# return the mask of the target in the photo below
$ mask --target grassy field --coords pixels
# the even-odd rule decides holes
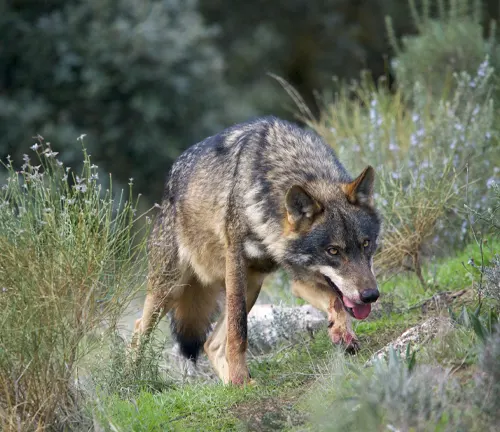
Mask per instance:
[[[284,430],[345,430],[338,423],[337,416],[329,415],[329,409],[344,402],[346,382],[376,379],[364,372],[362,366],[378,350],[410,327],[432,316],[448,316],[448,309],[443,307],[423,312],[421,307],[413,307],[442,290],[451,291],[468,290],[468,295],[452,304],[452,310],[459,311],[463,305],[473,307],[476,300],[468,269],[462,265],[472,257],[478,259],[479,247],[471,245],[452,259],[443,259],[436,263],[436,272],[429,275],[429,287],[424,290],[415,276],[410,275],[393,278],[381,283],[382,301],[391,297],[389,310],[380,309],[378,317],[355,323],[354,327],[363,347],[357,355],[351,356],[331,344],[325,329],[299,346],[288,347],[265,356],[252,358],[250,368],[255,384],[241,389],[199,379],[191,383],[170,382],[168,390],[157,392],[141,391],[126,400],[116,394],[104,394],[93,407],[106,430],[156,431],[165,430],[204,430],[209,431],[250,430],[261,431]],[[454,329],[418,351],[414,359],[419,369],[425,366],[451,368],[447,379],[468,381],[477,369],[476,363],[481,349],[480,342],[471,327],[457,325]],[[376,419],[370,420],[375,431],[380,426]],[[407,367],[403,360],[395,368]],[[358,428],[366,418],[362,416]],[[402,405],[398,409],[409,409]],[[381,410],[390,408],[382,405]],[[342,418],[345,413],[338,412]],[[432,391],[430,387],[423,391]]]

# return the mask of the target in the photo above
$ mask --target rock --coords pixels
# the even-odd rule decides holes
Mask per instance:
[[[306,338],[310,338],[321,328],[327,328],[327,319],[322,313],[310,305],[287,307],[268,304],[256,304],[252,309],[248,317],[248,335],[249,353],[255,355],[266,353],[286,342],[293,343],[299,343]],[[201,354],[198,359],[196,365],[183,357],[180,353],[178,345],[175,343],[172,348],[167,348],[164,353],[169,374],[177,380],[188,381],[195,379],[215,380],[217,377],[205,355]]]
[[[383,348],[376,352],[365,364],[365,366],[369,366],[373,364],[376,359],[382,359],[386,357],[391,347],[400,352],[403,359],[406,355],[407,344],[411,343],[411,352],[417,350],[431,340],[437,335],[445,333],[449,331],[453,328],[453,323],[450,318],[438,317],[432,317],[422,323],[407,330],[396,339],[388,344]]]
[[[285,342],[296,343],[311,337],[322,327],[326,328],[327,322],[326,318],[320,311],[309,305],[290,307],[286,307],[268,304],[258,304],[253,307],[248,317],[248,334],[249,350],[254,354],[266,353]]]

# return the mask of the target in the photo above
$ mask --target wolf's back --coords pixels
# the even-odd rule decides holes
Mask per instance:
[[[279,257],[269,252],[274,242],[278,241],[282,227],[284,195],[287,189],[294,184],[304,184],[319,181],[325,183],[351,180],[331,150],[316,133],[306,131],[291,123],[270,116],[235,125],[190,147],[180,155],[173,165],[166,185],[163,206],[163,232],[168,231],[170,241],[181,267],[186,263],[191,267],[199,282],[208,288],[215,283],[224,283],[225,271],[227,223],[229,218],[237,219],[238,235],[256,258],[279,264]],[[179,313],[172,313],[173,332],[181,347],[181,351],[191,358],[196,358],[196,351],[203,346],[210,323],[188,323],[189,318]],[[186,290],[186,297],[197,302],[197,296],[191,296]]]

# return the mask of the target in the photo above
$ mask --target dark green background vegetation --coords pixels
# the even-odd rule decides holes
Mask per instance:
[[[182,0],[9,0],[0,4],[0,159],[10,154],[19,162],[36,133],[46,137],[59,150],[64,150],[64,162],[77,165],[82,145],[75,138],[86,133],[86,145],[103,172],[110,172],[124,185],[131,176],[135,179],[136,191],[144,193],[151,202],[159,199],[165,175],[172,161],[184,148],[232,123],[260,115],[275,114],[291,119],[290,101],[278,83],[266,74],[271,72],[284,78],[300,92],[316,115],[320,110],[313,94],[332,92],[331,77],[357,78],[361,69],[370,69],[375,77],[390,75],[389,58],[393,51],[389,42],[384,19],[391,15],[396,36],[417,31],[407,1],[397,0],[256,1]],[[489,0],[482,4],[482,22],[487,23],[498,15],[498,1]]]

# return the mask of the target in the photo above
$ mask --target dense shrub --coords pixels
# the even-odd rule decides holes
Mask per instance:
[[[400,42],[395,38],[391,18],[387,19],[388,30],[392,47],[395,53],[392,64],[398,84],[401,88],[411,89],[417,81],[435,95],[439,97],[445,92],[455,88],[456,82],[453,77],[454,73],[458,71],[463,71],[473,75],[486,56],[489,56],[491,64],[495,67],[500,66],[500,56],[495,35],[496,27],[492,24],[489,30],[490,38],[484,39],[485,31],[482,24],[483,4],[481,0],[458,0],[447,2],[443,0],[438,1],[439,8],[436,15],[432,14],[432,0],[422,0],[418,1],[410,0],[409,5],[417,34],[403,36]]]
[[[478,391],[475,398],[480,408],[488,414],[493,420],[498,422],[500,419],[500,327],[497,326],[496,331],[492,333],[487,341],[484,345],[479,361],[480,369],[482,373],[478,378]]]
[[[232,122],[235,109],[225,111],[230,98],[224,79],[224,58],[213,43],[218,28],[204,24],[196,0],[182,1],[151,0],[140,2],[129,0],[54,0],[49,2],[37,2],[22,6],[8,5],[0,15],[0,26],[3,40],[9,41],[0,52],[0,133],[2,137],[0,156],[11,154],[15,160],[20,160],[24,148],[33,135],[49,136],[63,152],[64,162],[74,165],[80,161],[79,147],[74,144],[74,137],[87,133],[87,146],[94,159],[125,186],[129,177],[135,178],[137,190],[160,198],[164,179],[171,161],[188,145]]]
[[[396,351],[391,351],[388,360],[377,360],[371,369],[355,369],[345,364],[345,360],[337,359],[326,365],[323,371],[323,379],[316,386],[317,399],[313,398],[309,401],[313,410],[312,422],[314,430],[329,431],[357,430],[372,431],[386,430],[399,431],[413,430],[417,431],[432,430],[452,431],[464,426],[457,393],[458,383],[452,379],[447,371],[437,366],[428,366],[418,365],[411,369]]]
[[[476,381],[457,380],[449,370],[436,366],[420,364],[418,354],[416,364],[411,365],[395,350],[390,351],[388,360],[377,360],[373,367],[360,369],[350,366],[347,360],[336,353],[320,372],[321,376],[309,393],[310,397],[304,402],[311,411],[311,430],[332,431],[354,430],[373,431],[387,430],[396,431],[426,431],[430,430],[449,431],[465,430],[472,431],[495,430],[498,420],[500,342],[499,333],[495,332],[488,340],[486,344],[480,346],[480,372],[476,377]],[[460,349],[471,342],[459,341]],[[468,346],[468,350],[477,348]]]
[[[149,228],[148,222],[136,230],[136,202],[131,202],[123,192],[115,202],[112,189],[102,190],[96,167],[84,151],[83,170],[77,174],[58,160],[58,153],[42,140],[31,146],[30,156],[24,154],[24,163],[19,169],[9,160],[5,166],[6,182],[0,189],[0,328],[0,429],[5,430],[39,430],[49,426],[61,428],[67,427],[74,421],[82,422],[75,409],[81,397],[75,386],[76,371],[85,357],[96,348],[99,334],[112,331],[135,291],[142,283],[144,272],[145,235]]]
[[[470,200],[475,209],[485,205],[486,192],[493,178],[497,174],[498,154],[495,150],[494,133],[492,125],[494,112],[491,100],[485,97],[493,71],[486,58],[472,77],[465,73],[455,75],[456,89],[448,98],[438,99],[430,98],[425,88],[418,82],[413,86],[411,96],[412,103],[408,104],[406,94],[401,91],[392,94],[381,85],[378,89],[369,81],[364,81],[350,89],[342,88],[333,102],[326,105],[319,121],[309,120],[309,124],[328,141],[337,152],[341,161],[355,174],[368,164],[373,165],[378,175],[376,203],[382,212],[384,221],[383,243],[375,261],[380,270],[410,269],[416,271],[423,283],[420,266],[421,256],[426,254],[432,245],[438,245],[440,249],[460,244],[467,233],[468,222],[462,208]]]

